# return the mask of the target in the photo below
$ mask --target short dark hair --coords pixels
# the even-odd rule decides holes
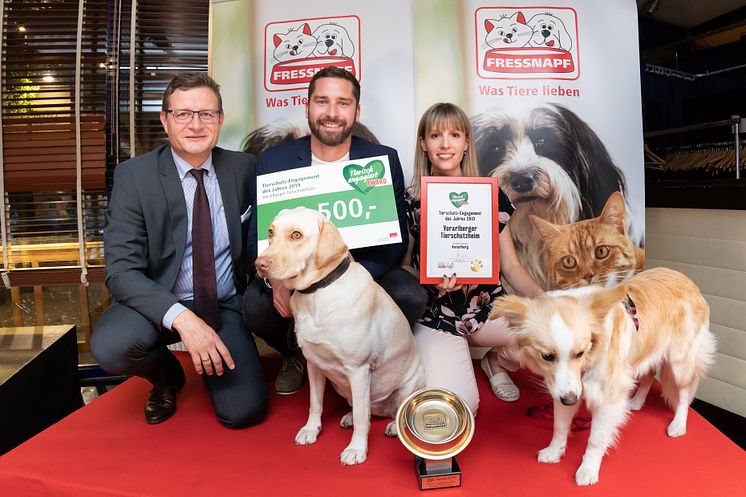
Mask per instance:
[[[346,80],[352,84],[354,97],[357,104],[360,102],[360,84],[353,74],[342,68],[335,66],[328,66],[314,74],[308,88],[308,99],[310,100],[315,88],[317,80],[323,78],[338,78]]]
[[[180,74],[174,77],[169,83],[164,92],[162,102],[162,111],[167,112],[169,108],[168,99],[177,90],[185,90],[204,87],[211,89],[217,97],[218,101],[218,111],[223,112],[222,99],[220,92],[220,85],[206,73],[198,72]],[[197,110],[204,110],[202,109],[194,109]]]

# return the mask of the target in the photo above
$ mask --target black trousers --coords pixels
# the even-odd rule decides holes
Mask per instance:
[[[274,306],[272,292],[260,278],[255,278],[248,286],[243,297],[243,312],[244,320],[250,331],[264,340],[272,347],[285,357],[291,357],[297,354],[298,344],[295,336],[293,319],[280,316]],[[411,326],[424,312],[428,296],[426,291],[412,274],[397,266],[388,271],[378,282],[400,308]]]
[[[178,333],[154,324],[138,312],[124,305],[113,303],[101,317],[93,333],[91,341],[92,352],[103,369],[110,373],[143,377],[155,385],[166,385],[184,376],[180,363],[166,346],[180,340]],[[236,369],[225,368],[222,376],[203,374],[203,379],[210,395],[218,420],[227,427],[238,428],[256,424],[263,420],[266,414],[268,391],[258,352],[253,338],[242,321],[241,312],[241,297],[237,295],[220,304],[221,329],[216,331],[234,359]],[[184,301],[184,305],[192,310],[193,301]]]

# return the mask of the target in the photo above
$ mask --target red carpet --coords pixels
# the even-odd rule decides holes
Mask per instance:
[[[323,431],[316,445],[303,447],[294,445],[295,432],[305,423],[308,406],[307,387],[298,394],[287,397],[272,396],[267,420],[259,426],[239,431],[223,428],[215,419],[204,387],[193,371],[179,400],[178,414],[161,425],[147,426],[141,411],[150,386],[143,380],[133,378],[0,458],[0,494],[10,497],[41,496],[114,496],[137,495],[160,496],[383,496],[414,495],[418,493],[411,454],[395,439],[384,438],[385,419],[373,419],[368,462],[356,467],[341,467],[337,456],[349,441],[351,432],[338,427],[339,418],[345,413],[345,404],[328,386]],[[463,487],[429,491],[432,496],[657,496],[703,496],[746,495],[746,454],[694,411],[690,411],[687,435],[670,440],[664,432],[673,415],[652,392],[644,409],[634,415],[622,432],[619,447],[611,450],[602,464],[599,485],[579,489],[574,483],[574,472],[579,464],[589,431],[574,432],[564,459],[554,466],[536,463],[536,451],[548,444],[551,437],[551,422],[531,419],[524,414],[529,406],[546,402],[529,377],[517,377],[522,394],[520,402],[506,404],[493,397],[480,370],[478,377],[482,399],[474,440],[458,458],[463,474]],[[273,379],[277,361],[268,361],[269,377]]]

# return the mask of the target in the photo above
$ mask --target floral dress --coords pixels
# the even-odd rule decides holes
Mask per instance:
[[[479,285],[464,285],[460,290],[445,293],[442,297],[438,297],[438,291],[435,285],[426,285],[429,295],[424,315],[417,321],[425,326],[460,336],[466,336],[478,330],[487,319],[492,307],[494,298],[504,293],[502,285]],[[411,188],[405,192],[405,199],[407,203],[407,212],[408,226],[414,245],[412,257],[412,264],[415,269],[420,270],[420,200],[414,200],[411,195]],[[499,209],[498,220],[501,233],[515,209],[508,197],[499,189],[498,205]]]

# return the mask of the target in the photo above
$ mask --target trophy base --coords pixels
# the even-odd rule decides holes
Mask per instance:
[[[454,457],[444,460],[435,461],[416,456],[414,457],[419,489],[424,490],[446,488],[457,487],[461,487],[461,473],[459,465]]]

